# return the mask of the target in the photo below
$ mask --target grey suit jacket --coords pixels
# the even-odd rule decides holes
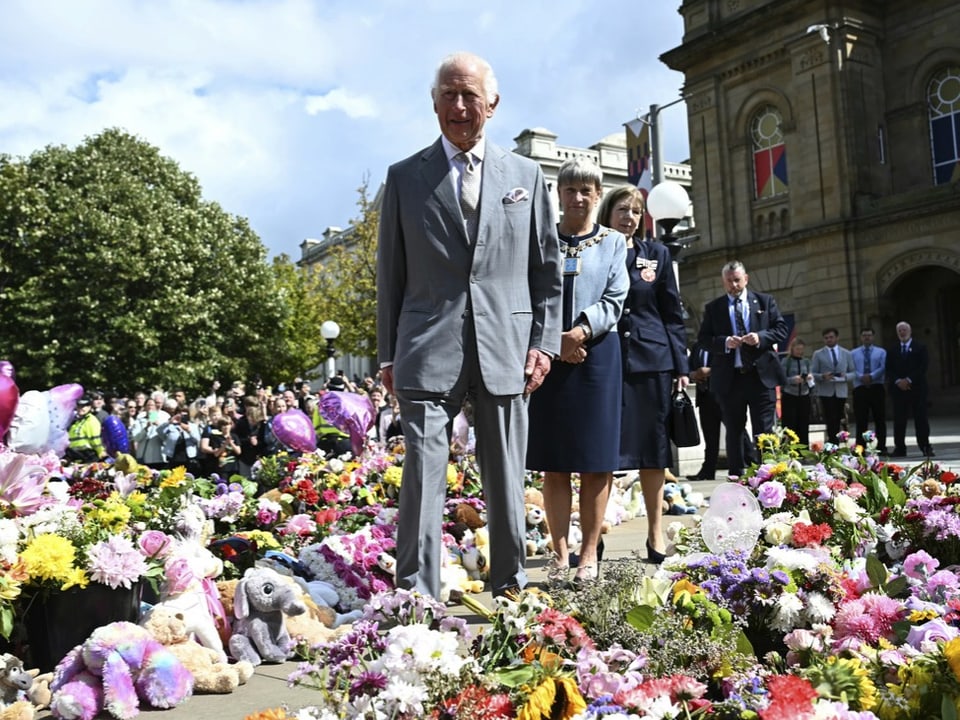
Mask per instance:
[[[444,394],[452,389],[463,367],[465,326],[473,316],[479,364],[485,388],[493,395],[518,395],[524,390],[523,370],[528,349],[536,348],[554,356],[559,353],[561,328],[561,260],[552,207],[543,175],[537,163],[487,142],[482,168],[481,195],[476,245],[470,244],[440,138],[434,144],[389,168],[381,208],[378,256],[378,361],[392,362],[396,389]],[[505,203],[505,196],[517,187],[526,190],[526,200]]]
[[[811,371],[816,382],[816,394],[821,397],[833,397],[844,398],[848,397],[848,385],[855,377],[856,371],[851,352],[837,345],[837,372],[845,377],[841,382],[835,379],[825,380],[823,376],[825,372],[833,372],[834,368],[832,356],[827,346],[822,347],[813,354],[811,362]]]

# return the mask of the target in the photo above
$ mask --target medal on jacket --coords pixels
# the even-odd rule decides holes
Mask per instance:
[[[647,282],[653,282],[656,277],[656,270],[658,266],[658,260],[654,259],[652,260],[638,256],[636,260],[636,266],[641,270],[640,275],[641,279]]]

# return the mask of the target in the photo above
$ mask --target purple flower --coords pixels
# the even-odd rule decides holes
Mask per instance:
[[[939,565],[939,560],[934,558],[924,551],[920,550],[910,555],[903,561],[903,568],[904,574],[916,580],[922,580],[932,574]]]
[[[765,508],[780,508],[786,497],[786,489],[782,482],[775,480],[771,480],[762,484],[759,488],[757,495],[759,503]]]
[[[106,540],[97,543],[88,550],[87,565],[91,579],[114,588],[122,586],[128,589],[148,571],[144,557],[129,538],[115,535]]]
[[[960,632],[955,628],[949,625],[941,618],[936,618],[920,625],[910,628],[906,638],[906,642],[917,650],[923,651],[923,643],[934,643],[940,640],[947,641],[957,637]]]

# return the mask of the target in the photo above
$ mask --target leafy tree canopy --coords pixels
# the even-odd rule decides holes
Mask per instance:
[[[23,160],[0,155],[0,346],[0,357],[15,363],[20,388],[45,388],[68,382],[127,391],[158,386],[204,389],[211,378],[237,379],[291,372],[295,359],[284,338],[291,312],[276,287],[277,277],[265,260],[265,248],[244,219],[228,214],[216,204],[203,201],[198,181],[145,141],[112,128],[86,140],[75,149],[51,145]]]

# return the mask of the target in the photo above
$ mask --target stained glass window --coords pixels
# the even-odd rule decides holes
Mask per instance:
[[[940,185],[960,180],[960,66],[952,66],[939,71],[931,80],[928,87],[928,101],[930,117],[930,126],[931,146],[935,184]]]
[[[770,198],[788,192],[787,158],[782,127],[782,118],[779,111],[774,106],[766,106],[755,115],[751,124],[751,131],[753,150],[755,189],[756,199]]]

